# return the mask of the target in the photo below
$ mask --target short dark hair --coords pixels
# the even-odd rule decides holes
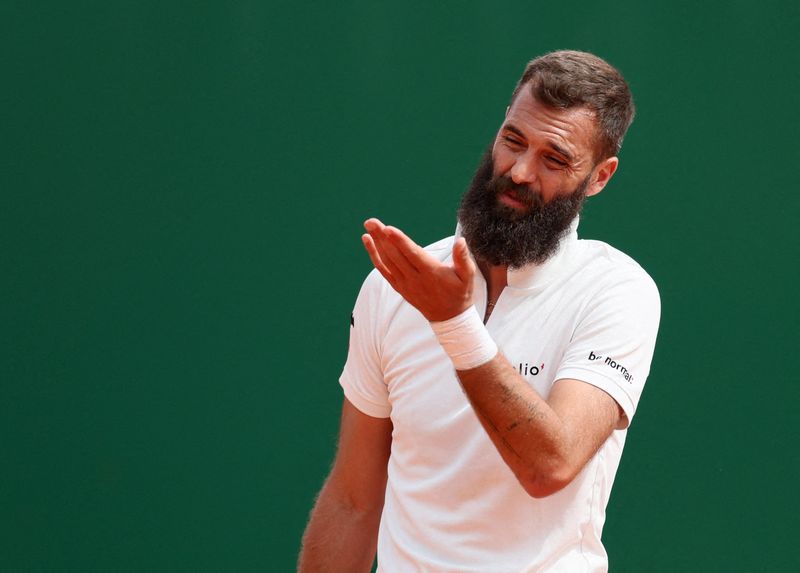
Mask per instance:
[[[618,155],[624,136],[634,117],[635,109],[631,93],[625,80],[619,71],[604,60],[588,52],[562,50],[549,53],[534,59],[529,62],[512,95],[512,103],[524,86],[529,85],[533,96],[538,102],[553,108],[585,107],[594,113],[598,126],[598,131],[595,143],[595,161]]]

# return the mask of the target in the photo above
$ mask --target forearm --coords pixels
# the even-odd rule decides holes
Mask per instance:
[[[357,508],[337,488],[335,482],[329,479],[323,488],[316,503],[304,535],[298,565],[298,573],[336,573],[344,571],[357,573],[370,571],[376,553],[377,535],[382,507],[366,508]]]
[[[569,458],[572,450],[571,436],[564,422],[553,409],[518,373],[499,351],[492,360],[476,368],[456,371],[463,388],[487,433],[503,458],[526,490],[533,496],[540,497],[557,491],[573,478],[575,461]]]

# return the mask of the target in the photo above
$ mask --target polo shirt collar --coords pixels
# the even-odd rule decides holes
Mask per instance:
[[[577,231],[579,223],[579,216],[576,216],[565,235],[563,236],[555,253],[542,264],[531,264],[518,268],[507,270],[507,285],[513,288],[529,289],[541,286],[547,283],[563,270],[568,261],[571,249],[578,239]],[[456,228],[455,238],[461,237],[461,228],[459,223]]]

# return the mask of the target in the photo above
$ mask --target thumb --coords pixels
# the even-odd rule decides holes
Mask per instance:
[[[475,272],[475,264],[471,257],[464,237],[459,237],[456,242],[453,249],[453,256],[454,270],[457,276],[464,282],[471,282]]]

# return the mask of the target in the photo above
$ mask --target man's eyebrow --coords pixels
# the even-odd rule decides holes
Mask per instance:
[[[573,155],[565,148],[559,144],[554,142],[548,141],[548,145],[556,152],[564,157],[568,163],[572,163],[574,159]],[[526,139],[522,131],[510,123],[505,123],[502,128],[513,133],[521,138]]]
[[[525,139],[525,137],[522,131],[515,127],[514,125],[506,123],[503,127],[505,129],[512,132],[513,133],[522,138]]]
[[[564,157],[569,163],[573,163],[573,157],[570,152],[560,145],[554,142],[548,142],[551,147],[558,153]]]

